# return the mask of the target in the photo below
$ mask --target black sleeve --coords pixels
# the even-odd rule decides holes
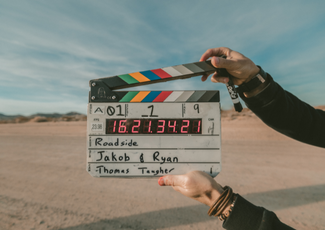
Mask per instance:
[[[233,210],[228,218],[223,222],[223,227],[228,230],[287,230],[294,230],[290,227],[281,222],[274,213],[267,210],[261,207],[258,207],[252,204],[239,195],[237,197]]]
[[[321,147],[325,147],[325,111],[319,110],[314,108],[302,101],[292,94],[286,91],[279,85],[273,81],[272,77],[268,74],[268,78],[270,82],[266,88],[256,96],[247,99],[243,94],[240,94],[241,98],[244,100],[248,108],[252,110],[262,121],[272,128],[285,135],[302,142]]]

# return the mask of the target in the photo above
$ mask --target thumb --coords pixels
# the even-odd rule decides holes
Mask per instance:
[[[229,69],[234,68],[234,64],[235,64],[232,60],[214,56],[214,57],[211,58],[211,63],[214,67],[219,68],[224,68]]]
[[[179,186],[181,181],[180,178],[181,180],[181,175],[169,175],[161,177],[160,177],[158,181],[158,184],[161,186]]]

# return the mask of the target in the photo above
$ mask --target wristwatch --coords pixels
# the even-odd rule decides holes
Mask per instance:
[[[237,92],[241,93],[245,92],[249,92],[254,89],[258,87],[260,85],[266,81],[267,75],[265,71],[259,66],[256,66],[261,70],[248,82],[244,83],[240,85],[236,88]]]

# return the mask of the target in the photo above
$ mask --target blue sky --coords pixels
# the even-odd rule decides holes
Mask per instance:
[[[80,0],[32,1],[0,1],[0,112],[9,115],[18,114],[29,115],[39,112],[48,113],[55,112],[64,113],[72,111],[86,113],[89,87],[88,82],[92,79],[194,62],[198,61],[203,52],[208,48],[227,46],[244,54],[272,75],[283,87],[311,105],[325,105],[325,72],[324,68],[325,52],[325,0],[301,1],[297,0],[287,1],[264,1],[184,0],[180,1],[130,0],[84,1]],[[215,89],[220,90],[222,107],[227,110],[232,106],[224,84],[213,84],[209,81],[202,83],[199,76],[191,79],[175,81],[140,87],[132,89],[193,90]]]

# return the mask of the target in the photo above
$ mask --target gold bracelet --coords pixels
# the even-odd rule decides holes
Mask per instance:
[[[220,216],[233,200],[233,195],[234,195],[232,190],[229,186],[225,186],[224,189],[224,191],[220,196],[210,208],[208,212],[208,215],[211,216]]]
[[[233,200],[228,210],[224,213],[218,216],[219,220],[222,221],[226,220],[230,215],[233,210],[237,196],[235,195],[234,194]]]

